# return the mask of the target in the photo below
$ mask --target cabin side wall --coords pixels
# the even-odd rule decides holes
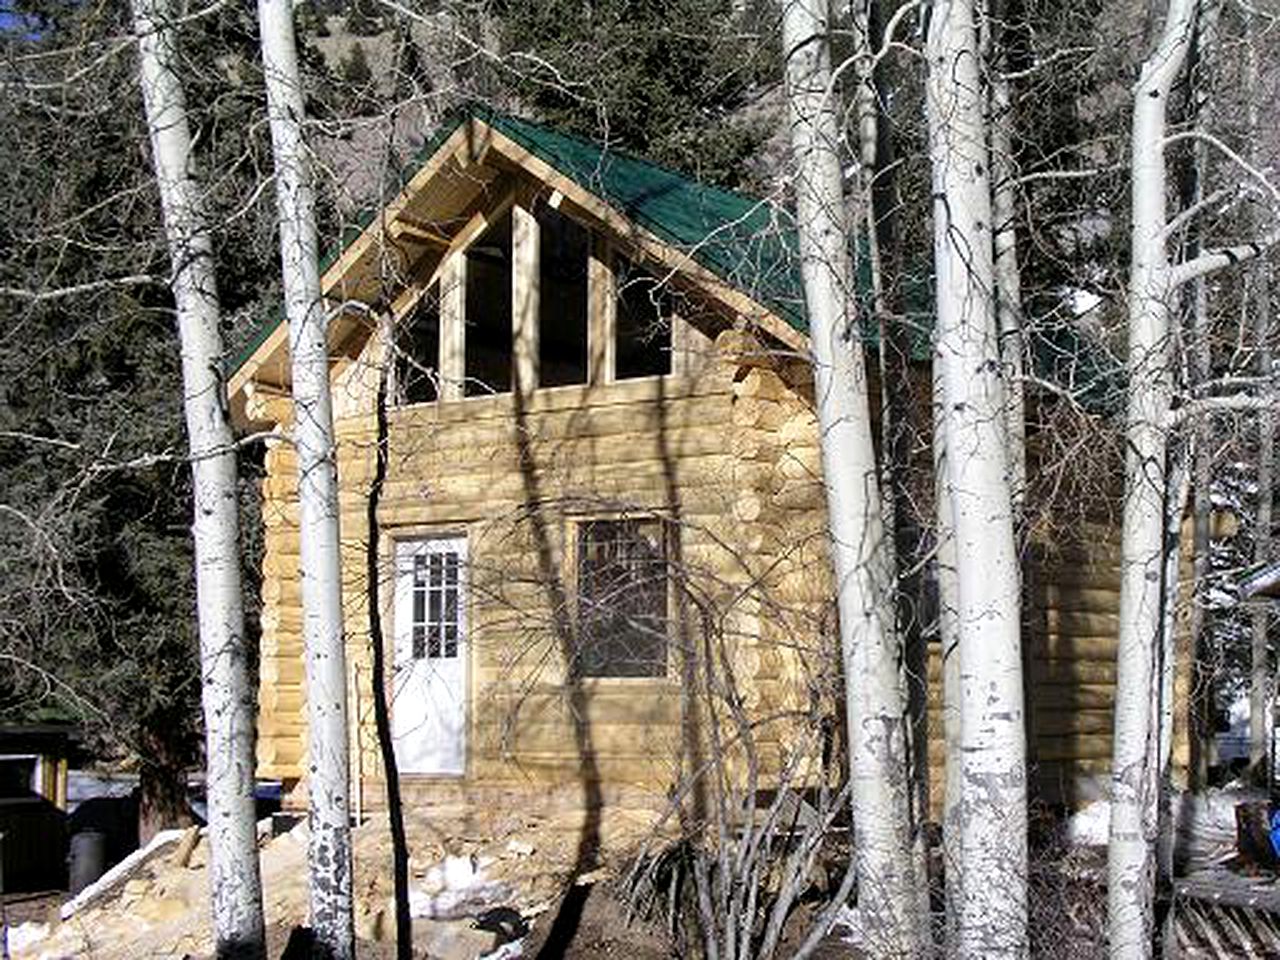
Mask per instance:
[[[757,723],[752,759],[736,753],[729,762],[812,778],[823,749],[840,736],[839,690],[829,682],[838,669],[817,428],[805,372],[793,364],[765,362],[732,330],[708,345],[696,376],[655,378],[588,387],[536,391],[521,407],[508,395],[392,409],[388,417],[389,472],[378,511],[377,550],[385,573],[396,539],[449,534],[467,536],[473,569],[468,775],[459,781],[408,778],[409,796],[475,798],[485,790],[581,794],[586,777],[604,786],[602,795],[662,802],[690,764],[705,760],[716,720],[681,697],[693,662],[732,674],[743,705]],[[1063,536],[1032,541],[1025,566],[1029,752],[1040,797],[1073,807],[1102,794],[1110,766],[1119,588],[1119,528],[1107,522],[1087,522]],[[680,530],[673,562],[692,602],[672,605],[672,654],[667,678],[585,681],[582,709],[572,700],[556,618],[573,619],[572,531],[583,518],[625,515],[663,515]],[[293,453],[277,445],[267,455],[259,774],[296,783],[303,775],[306,748]],[[368,632],[367,509],[377,438],[374,419],[352,400],[339,424],[346,615],[352,667],[353,769],[369,805],[379,804],[383,784],[373,726]],[[930,806],[939,810],[944,777],[939,649],[928,645]],[[1176,677],[1174,770],[1185,773],[1188,754],[1189,671],[1180,668]],[[367,355],[341,373],[345,392],[370,399],[376,394],[377,358]],[[379,583],[388,643],[395,630],[389,574]],[[1179,664],[1186,664],[1186,631],[1181,630]]]
[[[771,370],[740,358],[760,347],[730,330],[714,344],[699,340],[701,355],[683,375],[536,391],[520,403],[510,394],[388,410],[388,468],[373,534],[381,571],[378,586],[387,645],[396,631],[390,558],[397,540],[439,536],[466,536],[471,570],[468,760],[462,780],[408,777],[405,793],[425,799],[459,799],[515,790],[579,794],[589,778],[609,797],[624,794],[660,805],[687,769],[707,761],[715,741],[741,743],[729,710],[715,697],[683,696],[729,677],[753,723],[750,754],[738,747],[722,748],[731,767],[775,771],[820,754],[815,725],[802,714],[813,709],[815,679],[833,675],[822,659],[826,582],[814,570],[825,570],[815,427],[809,406]],[[576,525],[589,518],[662,516],[673,531],[668,556],[678,588],[672,589],[669,667],[665,678],[589,679],[570,684],[566,666],[575,615],[574,548]],[[263,491],[266,535],[259,774],[295,783],[305,775],[305,730],[294,456],[283,444],[269,450]],[[350,415],[338,421],[345,611],[352,674],[353,772],[364,783],[364,802],[377,806],[384,788],[371,715],[367,509],[378,437],[373,415]],[[376,396],[377,358],[370,352],[344,374],[346,390]]]

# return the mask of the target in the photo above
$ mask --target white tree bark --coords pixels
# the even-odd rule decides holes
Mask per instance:
[[[1184,438],[1167,442],[1168,475],[1165,502],[1165,539],[1166,545],[1162,586],[1163,591],[1162,630],[1156,670],[1160,686],[1157,721],[1157,777],[1160,787],[1157,814],[1158,819],[1157,868],[1160,876],[1168,880],[1173,878],[1175,846],[1172,801],[1172,765],[1175,711],[1174,699],[1180,569],[1183,555],[1181,544],[1182,519],[1189,499],[1192,469],[1189,445]]]
[[[1024,957],[1028,949],[1026,918],[1026,773],[1018,560],[1015,549],[1005,421],[1006,403],[996,328],[991,197],[984,99],[979,73],[978,27],[972,0],[933,0],[927,42],[928,77],[926,91],[933,176],[937,335],[935,359],[939,372],[946,471],[943,479],[951,507],[958,581],[956,618],[959,637],[960,751],[960,798],[951,812],[958,818],[962,864],[954,952],[965,957]]]
[[[1255,603],[1251,616],[1250,753],[1251,764],[1265,770],[1270,778],[1275,776],[1272,752],[1273,700],[1275,693],[1269,663],[1270,603]],[[1259,564],[1274,561],[1272,536],[1275,471],[1275,415],[1271,407],[1263,407],[1257,418],[1258,439],[1257,504],[1254,560]],[[1273,361],[1270,345],[1270,287],[1267,264],[1259,260],[1254,271],[1255,336],[1258,350],[1257,367],[1259,377],[1271,377]]]
[[[291,3],[287,0],[259,0],[258,11],[274,158],[284,292],[290,339],[300,515],[300,566],[307,687],[310,819],[309,855],[311,924],[320,947],[336,960],[346,960],[354,955],[351,857],[348,806],[349,783],[345,661],[339,553],[339,510],[333,422],[326,340],[326,311],[321,297],[312,181],[302,123],[305,115],[297,58]]]
[[[895,200],[891,139],[882,127],[875,51],[883,42],[879,0],[856,0],[852,8],[856,85],[854,110],[857,120],[857,146],[859,174],[849,212],[857,235],[855,250],[861,252],[864,237],[866,264],[871,277],[872,303],[878,338],[878,372],[880,384],[880,464],[883,527],[887,531],[885,564],[895,577],[895,624],[903,653],[899,667],[904,684],[912,823],[929,821],[927,627],[918,621],[912,587],[913,577],[898,579],[915,548],[920,531],[911,518],[912,505],[908,479],[911,455],[909,349],[891,320],[890,292],[886,286],[885,238],[892,247],[896,233],[897,204]],[[928,838],[925,830],[914,830],[914,871],[921,878],[928,878]]]
[[[1135,88],[1132,139],[1132,253],[1129,314],[1129,385],[1125,489],[1108,882],[1110,956],[1117,959],[1150,956],[1153,942],[1154,845],[1159,823],[1158,715],[1162,688],[1157,653],[1161,643],[1164,515],[1167,474],[1165,433],[1172,397],[1170,325],[1171,269],[1165,243],[1167,177],[1164,147],[1168,101],[1172,85],[1183,67],[1192,38],[1196,0],[1171,0],[1158,47],[1144,64]]]
[[[830,76],[827,0],[783,0],[783,34],[792,147],[795,164],[801,262],[812,345],[815,389],[837,593],[844,672],[860,914],[881,958],[919,957],[928,951],[927,890],[914,868],[906,753],[905,694],[900,673],[892,600],[893,578],[888,563],[870,417],[866,373],[857,323],[842,182],[835,105],[827,92]]]
[[[219,372],[223,353],[212,243],[205,224],[198,186],[192,174],[193,159],[184,93],[178,74],[169,0],[133,0],[134,28],[138,38],[141,84],[173,273],[172,282],[182,353],[184,406],[193,476],[193,531],[206,751],[210,855],[209,880],[216,952],[219,957],[264,958],[265,940],[254,800],[254,698],[248,676],[238,533],[237,467],[234,439],[226,414],[224,385]]]

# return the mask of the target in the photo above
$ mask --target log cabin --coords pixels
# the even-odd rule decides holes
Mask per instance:
[[[804,776],[829,747],[839,681],[819,450],[802,299],[786,213],[771,203],[707,186],[662,167],[516,117],[476,110],[448,122],[422,152],[399,192],[323,261],[337,439],[353,769],[361,804],[378,806],[384,790],[372,709],[373,647],[380,632],[395,752],[407,803],[488,802],[511,795],[536,804],[570,793],[600,802],[665,803],[712,750],[767,777]],[[1071,524],[1071,535],[1032,536],[1027,551],[1027,715],[1036,782],[1043,797],[1070,805],[1095,797],[1109,769],[1118,603],[1118,526],[1102,515]],[[287,804],[304,803],[307,751],[295,459],[287,442],[270,439],[265,457],[258,774],[285,783]],[[287,330],[276,320],[251,343],[228,378],[231,409],[240,429],[286,434],[291,420]],[[941,655],[933,642],[926,658],[928,777],[935,807],[942,789]],[[1179,709],[1175,761],[1185,767],[1187,717]],[[692,690],[716,691],[722,706],[707,707]]]

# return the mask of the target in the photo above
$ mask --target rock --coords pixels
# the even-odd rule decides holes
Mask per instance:
[[[544,900],[522,908],[520,912],[526,920],[535,918],[540,915],[547,912],[552,908],[553,904],[552,900]]]
[[[578,875],[573,882],[575,886],[589,886],[599,882],[607,878],[609,874],[607,868],[597,868],[597,869]]]
[[[413,923],[413,941],[416,948],[425,950],[426,955],[436,960],[474,960],[494,950],[498,944],[498,936],[495,932],[476,929],[470,920],[436,920],[416,919]]]
[[[190,855],[186,866],[191,869],[203,869],[207,864],[207,857],[208,843],[197,844]]]
[[[518,857],[528,857],[533,855],[536,849],[533,844],[516,839],[512,839],[507,843],[506,852],[511,855]]]
[[[47,938],[50,934],[50,923],[26,922],[9,928],[7,946],[15,952],[24,950]]]
[[[483,871],[482,864],[488,863],[488,858],[477,859],[467,856],[450,856],[428,870],[419,888],[410,890],[410,908],[412,916],[426,918],[447,920],[470,916],[508,901],[513,893],[508,885],[490,880]]]
[[[145,897],[148,893],[150,889],[150,885],[146,880],[139,878],[135,878],[127,881],[124,885],[122,891],[123,898],[138,898]]]

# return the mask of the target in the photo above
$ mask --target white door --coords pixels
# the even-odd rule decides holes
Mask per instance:
[[[392,713],[392,731],[399,771],[406,774],[462,775],[465,771],[467,708],[466,538],[402,541],[396,545],[395,642]]]

